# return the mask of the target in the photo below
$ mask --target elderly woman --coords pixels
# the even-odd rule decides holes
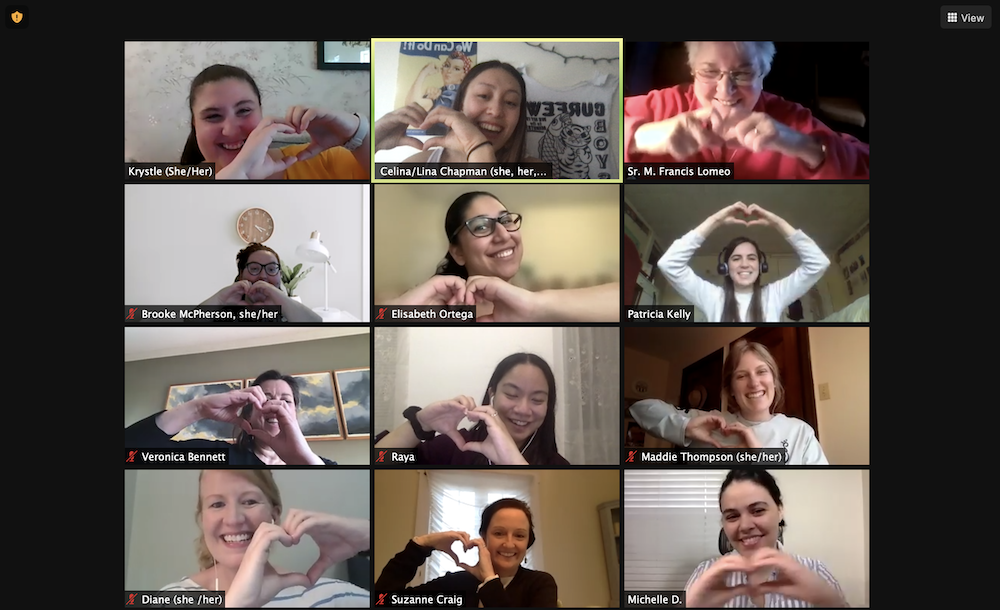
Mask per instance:
[[[337,465],[332,461],[318,456],[310,448],[298,424],[296,411],[300,404],[300,393],[297,381],[294,377],[270,369],[257,377],[250,388],[197,397],[170,410],[164,410],[139,421],[125,429],[125,448],[174,449],[201,448],[230,450],[230,465]],[[219,440],[195,440],[175,441],[171,438],[191,425],[205,419],[233,425],[235,434],[235,444]]]
[[[686,42],[688,61],[695,82],[625,98],[625,162],[645,163],[684,162],[734,164],[736,179],[869,179],[869,146],[849,135],[836,133],[819,121],[804,107],[763,91],[763,80],[770,71],[775,49],[773,42]]]

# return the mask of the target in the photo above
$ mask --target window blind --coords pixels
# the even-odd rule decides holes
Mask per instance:
[[[690,576],[700,562],[719,556],[718,540],[722,522],[718,501],[720,487],[729,471],[691,470],[624,470],[624,591],[641,591],[683,590]]]
[[[512,474],[471,471],[445,471],[433,470],[427,471],[428,512],[425,531],[420,531],[419,522],[416,536],[430,532],[461,531],[468,533],[472,539],[479,538],[479,528],[483,510],[490,504],[503,498],[517,498],[527,503],[534,517],[536,537],[541,538],[538,526],[539,514],[533,476],[522,474]],[[425,564],[423,582],[427,582],[451,572],[461,571],[449,555],[435,551]],[[478,564],[478,550],[463,551],[460,545],[455,544],[453,548],[460,561],[470,565]],[[524,566],[531,569],[541,569],[535,562],[536,552],[539,548],[539,540],[527,551]]]

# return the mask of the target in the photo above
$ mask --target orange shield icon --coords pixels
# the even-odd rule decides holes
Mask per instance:
[[[11,14],[11,18],[12,20],[15,24],[20,23],[23,17],[23,14],[18,11],[16,11]]]

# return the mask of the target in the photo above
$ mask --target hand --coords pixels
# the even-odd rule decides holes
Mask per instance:
[[[500,420],[493,406],[480,406],[467,412],[466,416],[471,420],[484,422],[487,429],[487,436],[485,440],[481,441],[466,442],[463,451],[475,451],[484,455],[497,465],[528,465],[510,434],[505,424]]]
[[[803,601],[818,607],[846,607],[842,592],[790,556],[774,548],[765,548],[758,551],[750,560],[753,570],[770,567],[777,570],[777,579],[759,584],[755,587],[757,594],[776,593],[794,599]]]
[[[476,546],[471,542],[471,538],[468,533],[457,531],[447,531],[445,532],[431,533],[421,536],[417,536],[413,540],[417,545],[428,548],[444,552],[451,556],[456,565],[462,565],[452,547],[457,542],[462,543],[464,552]]]
[[[224,423],[238,425],[249,432],[250,428],[249,423],[241,417],[241,410],[249,403],[258,408],[268,400],[260,386],[251,386],[250,388],[230,391],[222,394],[214,394],[200,397],[194,400],[197,413],[203,419],[208,419]]]
[[[241,306],[246,305],[244,297],[251,288],[252,284],[247,280],[240,280],[231,285],[225,287],[218,292],[205,302],[204,305],[229,306]]]
[[[244,428],[251,435],[270,446],[281,459],[287,464],[302,464],[309,463],[315,455],[310,448],[297,422],[294,403],[276,399],[272,399],[255,406],[255,410],[260,412],[264,421],[273,418],[277,420],[278,432],[273,435],[266,430],[250,428],[249,421]]]
[[[286,114],[285,122],[295,128],[295,132],[300,133],[307,132],[310,136],[311,144],[296,156],[299,161],[308,159],[330,148],[342,146],[350,140],[357,131],[360,125],[359,121],[364,119],[349,113],[338,111],[329,111],[301,106],[294,106],[289,108]]]
[[[474,566],[470,566],[464,563],[458,563],[458,565],[477,578],[481,583],[496,576],[492,563],[489,552],[484,541],[480,538],[471,540],[471,544],[479,549],[479,562]]]
[[[226,594],[226,607],[249,608],[260,608],[272,600],[281,591],[292,586],[302,586],[308,588],[314,584],[307,575],[299,573],[278,574],[268,562],[268,557],[271,544],[276,541],[287,547],[293,546],[292,537],[280,526],[266,522],[260,524],[253,536],[234,579]]]
[[[466,282],[465,305],[477,305],[485,302],[493,304],[493,312],[489,315],[477,318],[478,322],[530,322],[537,321],[537,294],[512,285],[500,278],[484,276],[472,276]]]
[[[348,559],[370,548],[370,521],[361,519],[350,519],[328,514],[291,509],[282,523],[282,527],[290,537],[292,544],[298,544],[304,536],[309,535],[319,547],[319,557],[309,569],[306,575],[312,587],[331,566]]]
[[[711,434],[716,430],[724,430],[728,424],[722,416],[711,414],[705,414],[696,416],[689,420],[685,428],[685,436],[688,438],[710,444],[717,448],[724,448]]]
[[[750,222],[745,219],[750,214],[748,206],[742,202],[736,202],[716,213],[713,218],[717,224],[749,226]]]
[[[752,428],[746,426],[739,422],[731,422],[724,427],[721,431],[727,437],[734,436],[738,439],[738,444],[731,447],[753,449],[761,449],[762,447]]]
[[[280,306],[284,304],[286,295],[278,288],[269,282],[264,280],[258,280],[252,284],[246,292],[246,298],[243,304],[249,306],[253,305],[260,306]]]
[[[747,208],[747,214],[756,218],[747,223],[750,226],[777,226],[782,220],[780,217],[766,210],[754,203]]]
[[[434,87],[429,87],[424,94],[424,98],[432,100],[436,100],[440,95],[440,88]]]
[[[713,563],[687,590],[686,602],[688,607],[697,607],[720,608],[737,596],[754,594],[753,588],[748,585],[728,586],[727,581],[730,574],[734,572],[740,572],[749,573],[753,571],[749,560],[739,555],[726,555]]]
[[[452,399],[433,403],[422,409],[417,413],[416,418],[424,430],[433,430],[441,434],[448,435],[459,449],[464,449],[466,442],[464,438],[458,430],[458,426],[466,416],[467,412],[475,409],[477,405],[475,400],[469,396],[459,396]]]
[[[479,128],[475,125],[462,112],[440,106],[431,110],[419,126],[420,129],[426,129],[441,122],[449,128],[447,135],[430,139],[423,143],[422,149],[426,151],[431,148],[440,146],[450,150],[456,155],[464,159],[468,159],[472,151],[476,148],[477,162],[496,162],[495,153],[490,146],[479,146],[484,142],[489,142]],[[485,155],[482,159],[478,158],[479,154]]]
[[[228,166],[219,171],[216,178],[223,179],[240,179],[259,180],[266,179],[277,173],[282,172],[302,158],[298,156],[290,156],[275,160],[269,154],[269,148],[275,135],[279,133],[295,133],[295,128],[274,118],[265,117],[251,133],[247,138],[240,152]]]
[[[682,160],[692,156],[702,149],[723,146],[724,139],[712,129],[711,124],[721,124],[722,120],[718,112],[711,107],[705,107],[674,116],[665,120],[642,125],[636,130],[634,138],[636,150],[642,153],[661,155],[668,155],[678,160]]]
[[[423,149],[423,142],[416,138],[406,135],[406,130],[409,125],[415,127],[422,124],[428,113],[423,107],[416,103],[412,103],[387,114],[376,121],[373,127],[373,136],[376,150],[389,150],[401,146],[409,146],[419,149]]]
[[[428,306],[461,305],[466,304],[466,280],[458,276],[448,275],[435,275],[427,281],[405,293],[390,303],[392,305],[405,305]]]

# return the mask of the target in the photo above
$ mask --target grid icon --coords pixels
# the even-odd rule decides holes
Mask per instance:
[[[947,22],[950,23],[957,23],[957,12],[948,12],[947,15]]]

